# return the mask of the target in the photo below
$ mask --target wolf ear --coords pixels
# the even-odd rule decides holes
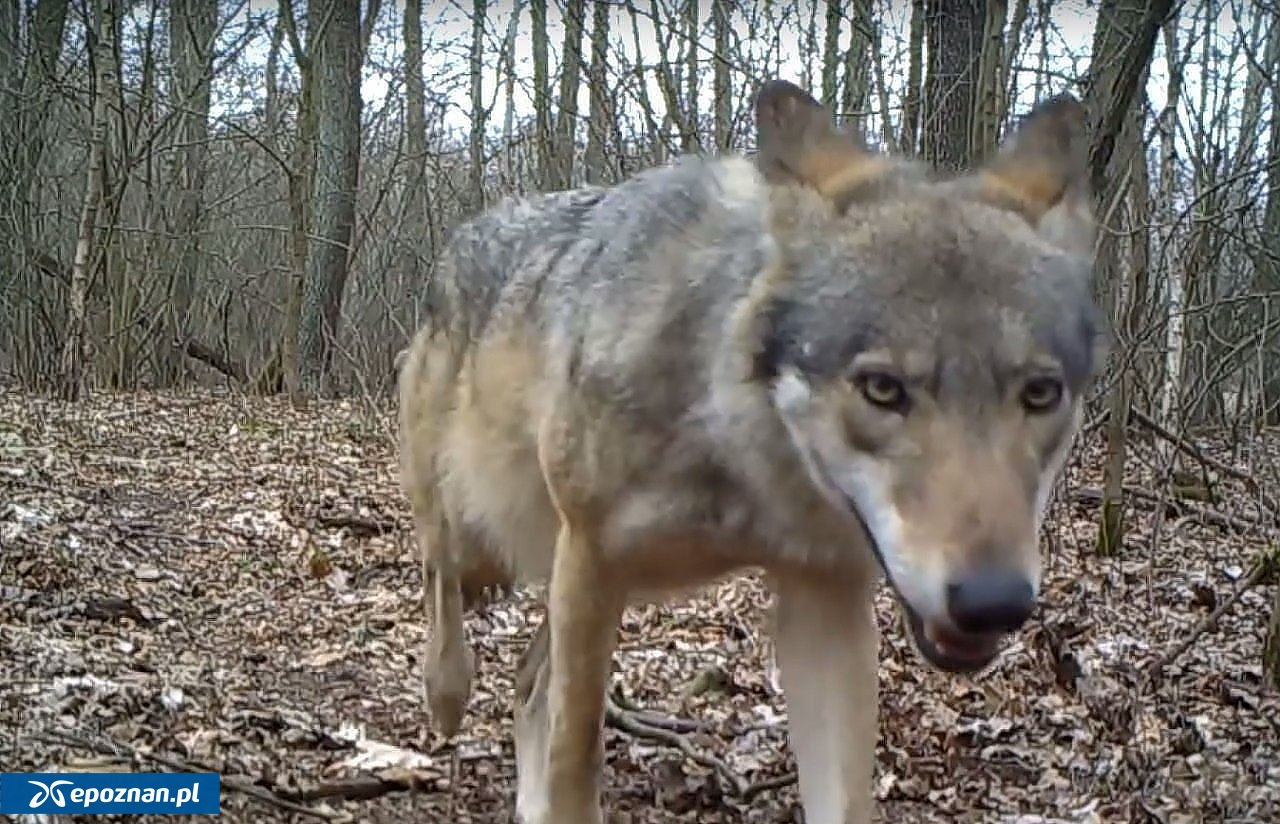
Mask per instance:
[[[877,175],[883,167],[883,160],[870,152],[855,136],[836,130],[829,110],[795,84],[781,79],[767,81],[757,92],[754,109],[756,118],[759,168],[770,182],[799,182],[811,186],[842,209],[845,195]]]
[[[1071,252],[1092,254],[1096,230],[1088,166],[1088,138],[1084,106],[1073,96],[1065,93],[1045,100],[1030,111],[1007,139],[991,162],[978,173],[980,195],[984,200],[1019,213],[1049,239]]]

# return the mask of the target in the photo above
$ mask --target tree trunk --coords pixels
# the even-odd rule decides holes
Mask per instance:
[[[503,94],[505,103],[503,131],[503,141],[506,164],[507,185],[513,188],[516,184],[518,175],[513,148],[515,143],[514,136],[515,88],[516,74],[514,66],[514,52],[516,47],[522,3],[518,0],[512,7],[503,44],[500,76],[504,77],[504,90]]]
[[[208,124],[214,41],[217,30],[217,0],[175,0],[170,11],[171,93],[176,113],[174,123],[174,167],[171,182],[172,222],[169,233],[176,246],[168,305],[169,340],[159,341],[164,350],[158,382],[162,385],[171,385],[181,379],[184,363],[182,342],[189,333],[191,307],[201,261],[200,239],[202,224],[202,208],[208,153]]]
[[[532,51],[534,80],[535,140],[538,163],[537,168],[538,187],[544,191],[554,186],[554,155],[551,98],[549,82],[547,8],[547,0],[531,0],[530,6],[532,33]]]
[[[941,169],[960,170],[972,164],[971,145],[976,84],[981,56],[984,25],[986,18],[983,5],[975,0],[926,0],[925,27],[928,61],[925,85],[924,154],[926,159]]]
[[[922,87],[922,73],[924,46],[924,24],[926,13],[925,0],[912,0],[912,9],[910,21],[908,78],[904,98],[902,122],[898,150],[907,155],[916,155],[920,148],[920,126]]]
[[[404,194],[405,200],[404,221],[398,234],[401,245],[401,272],[409,284],[422,283],[419,274],[423,268],[421,262],[431,247],[424,241],[429,235],[427,211],[427,153],[424,76],[423,71],[422,0],[406,0],[403,21],[404,62],[406,109],[404,141],[408,170]],[[415,315],[412,328],[417,328],[420,319]]]
[[[844,3],[840,0],[826,0],[825,6],[824,38],[821,81],[821,101],[830,109],[835,109],[838,103],[838,87],[840,62],[839,42]]]
[[[1170,431],[1177,431],[1175,419],[1178,415],[1182,394],[1181,387],[1184,360],[1183,261],[1177,251],[1177,234],[1176,230],[1178,165],[1177,158],[1178,105],[1182,90],[1183,66],[1178,58],[1176,21],[1170,21],[1164,28],[1167,71],[1166,104],[1158,118],[1160,157],[1159,175],[1161,227],[1158,231],[1159,255],[1163,277],[1163,314],[1166,321],[1164,347],[1165,354],[1164,377],[1160,392],[1158,421]],[[1175,450],[1166,441],[1158,441],[1157,450],[1164,468],[1171,468]]]
[[[94,36],[91,48],[93,62],[94,90],[86,181],[70,280],[67,327],[61,359],[61,375],[60,397],[68,401],[78,401],[85,389],[89,346],[87,335],[87,297],[93,262],[96,258],[97,221],[102,199],[109,102],[116,85],[115,38],[117,11],[113,0],[98,0],[93,5]]]
[[[472,0],[472,39],[470,53],[471,130],[469,143],[472,207],[477,213],[485,208],[485,135],[487,127],[487,112],[483,100],[484,39],[487,17],[487,0]]]
[[[865,121],[870,98],[872,51],[874,47],[876,24],[873,18],[871,0],[853,0],[851,7],[851,33],[850,44],[844,59],[845,78],[841,106],[845,118],[851,122],[859,135],[865,136]]]
[[[282,30],[288,37],[300,77],[300,89],[295,138],[289,171],[286,180],[286,197],[290,213],[290,243],[292,268],[288,276],[284,329],[280,349],[280,366],[283,385],[295,405],[303,400],[302,369],[299,345],[304,286],[309,249],[310,197],[314,165],[314,146],[316,130],[316,80],[310,49],[303,46],[293,9],[293,0],[279,0],[279,16]],[[309,31],[315,31],[323,18],[321,5],[316,3],[308,7]]]
[[[1109,191],[1115,178],[1109,176],[1111,158],[1125,118],[1141,85],[1140,81],[1150,64],[1156,39],[1164,23],[1172,14],[1173,0],[1101,0],[1095,29],[1089,87],[1085,102],[1090,114],[1090,132],[1093,136],[1090,149],[1090,168],[1094,191],[1104,193]]]
[[[1271,82],[1271,115],[1268,139],[1269,157],[1273,159],[1267,171],[1267,201],[1264,213],[1263,237],[1273,239],[1272,248],[1259,250],[1255,267],[1255,292],[1263,296],[1280,294],[1280,250],[1274,240],[1280,237],[1280,165],[1273,160],[1280,157],[1280,89],[1280,24],[1272,17],[1265,59]],[[1280,323],[1280,301],[1272,297],[1261,297],[1264,308],[1262,322],[1270,324],[1260,348],[1261,362],[1263,419],[1268,426],[1280,426],[1280,335],[1275,330]]]
[[[561,70],[558,111],[555,122],[554,163],[553,189],[566,189],[572,186],[575,154],[575,138],[578,121],[578,97],[582,64],[582,42],[585,12],[585,0],[567,0],[564,13],[564,27],[563,60]]]
[[[1121,134],[1133,119],[1131,108],[1138,89],[1143,85],[1159,25],[1167,15],[1153,7],[1167,0],[1105,0],[1100,8],[1094,34],[1091,81],[1084,103],[1093,129],[1090,151],[1091,174],[1101,222],[1120,212],[1112,206],[1120,203],[1129,175],[1122,173],[1129,159],[1112,159],[1118,141],[1127,140],[1130,146],[1140,145],[1140,139]],[[1123,489],[1131,378],[1123,373],[1114,385],[1108,405],[1107,460],[1105,464],[1100,526],[1095,546],[1099,555],[1117,552],[1124,542]],[[1109,292],[1112,314],[1117,326],[1122,328],[1127,290],[1119,240],[1124,232],[1103,230],[1100,235],[1097,257],[1099,280]],[[1123,351],[1117,351],[1113,360],[1123,362],[1127,360]],[[1151,19],[1158,20],[1155,29],[1150,28]]]
[[[609,39],[609,20],[610,4],[597,2],[593,6],[593,14],[591,38],[591,59],[587,70],[589,99],[588,130],[585,160],[585,171],[587,182],[596,185],[603,184],[608,178],[606,149],[608,136],[610,132],[611,110],[607,68]]]
[[[312,396],[325,392],[337,340],[343,293],[347,279],[359,172],[361,125],[360,71],[362,62],[359,5],[341,0],[329,0],[319,32],[313,29],[308,36],[319,36],[312,47],[317,96],[315,159],[311,197],[311,239],[307,258],[298,333],[299,378],[303,392]]]
[[[685,0],[684,9],[684,40],[686,48],[685,65],[684,121],[687,125],[682,141],[682,150],[687,153],[701,150],[700,119],[698,104],[698,44],[699,4],[698,0]]]
[[[715,142],[718,150],[725,151],[731,147],[733,138],[730,68],[728,52],[729,48],[729,34],[733,7],[728,0],[712,0],[712,20],[715,47],[713,81]]]
[[[982,164],[995,150],[999,140],[1002,116],[1002,69],[1004,62],[1004,32],[1008,10],[1006,0],[990,0],[986,4],[982,41],[976,85],[969,155],[971,164]]]

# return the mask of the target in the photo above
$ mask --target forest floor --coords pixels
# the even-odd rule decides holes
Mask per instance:
[[[457,739],[445,742],[426,725],[419,672],[425,619],[406,503],[397,486],[391,414],[340,401],[304,413],[281,401],[202,392],[94,396],[75,406],[12,392],[0,395],[0,766],[5,770],[211,770],[223,774],[223,821],[509,822],[514,792],[509,706],[514,662],[537,620],[537,602],[524,595],[486,607],[469,619],[481,666],[469,716]],[[889,595],[882,594],[881,734],[875,787],[882,821],[900,824],[943,822],[1280,822],[1280,697],[1264,688],[1259,660],[1275,580],[1249,582],[1251,568],[1276,539],[1254,492],[1219,464],[1209,501],[1162,503],[1143,498],[1150,474],[1135,468],[1127,543],[1117,561],[1093,557],[1101,453],[1096,430],[1079,447],[1047,521],[1045,609],[985,673],[969,679],[926,670],[906,645]],[[625,700],[652,713],[697,721],[680,734],[607,731],[607,804],[614,822],[788,822],[801,820],[784,731],[785,707],[769,674],[770,652],[761,630],[769,597],[757,576],[743,576],[709,588],[695,599],[626,613],[616,676]],[[1280,438],[1256,444],[1280,466]],[[1231,463],[1230,452],[1201,441],[1212,461]],[[1222,619],[1197,636],[1192,630],[1217,609]],[[1274,501],[1280,483],[1264,478]]]

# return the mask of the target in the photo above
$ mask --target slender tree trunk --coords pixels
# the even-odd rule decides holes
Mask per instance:
[[[1143,85],[1159,25],[1169,13],[1167,0],[1104,0],[1099,11],[1094,36],[1090,86],[1084,100],[1093,130],[1090,151],[1091,172],[1100,215],[1104,225],[1119,211],[1112,207],[1120,202],[1128,176],[1123,171],[1129,159],[1112,158],[1116,147],[1124,138],[1125,124],[1133,119],[1132,107],[1138,90]],[[1124,508],[1123,487],[1131,380],[1126,371],[1116,382],[1109,403],[1109,419],[1101,517],[1095,550],[1100,554],[1117,553],[1124,540]],[[1114,318],[1123,318],[1125,287],[1119,239],[1123,232],[1114,230],[1101,232],[1097,261],[1101,281],[1109,287]],[[1124,351],[1115,352],[1116,360],[1124,360]],[[1153,30],[1150,25],[1153,18],[1158,22]],[[1164,3],[1163,13],[1155,6]]]
[[[928,64],[925,85],[924,155],[930,162],[943,169],[960,170],[972,164],[971,144],[976,86],[981,56],[985,15],[983,4],[975,0],[926,0],[927,14],[925,24]]]
[[[698,78],[699,4],[698,0],[685,0],[684,10],[685,74],[685,90],[684,99],[686,127],[682,141],[682,151],[693,152],[701,150],[701,140],[700,115],[698,103]]]
[[[66,335],[62,352],[60,397],[68,401],[78,401],[86,388],[89,343],[87,333],[87,298],[99,233],[97,223],[102,201],[109,101],[114,93],[117,77],[115,58],[115,34],[117,9],[113,0],[97,0],[93,5],[94,36],[91,49],[95,82],[86,181],[71,274]]]
[[[516,185],[517,173],[513,149],[514,143],[515,86],[516,77],[514,58],[522,6],[522,2],[517,0],[512,7],[504,40],[501,64],[501,75],[504,79],[504,99],[505,103],[503,131],[503,141],[508,185]]]
[[[825,0],[824,40],[822,66],[822,85],[821,98],[824,105],[834,110],[838,103],[838,87],[840,62],[839,42],[844,3],[840,0]]]
[[[298,333],[299,375],[303,392],[313,396],[325,392],[337,339],[343,294],[347,278],[359,172],[361,125],[360,71],[362,59],[359,5],[341,0],[331,0],[312,52],[319,101],[311,200],[311,243],[308,253]]]
[[[554,156],[551,96],[549,85],[547,8],[547,0],[531,0],[530,6],[532,31],[532,52],[534,81],[535,139],[538,163],[538,187],[544,190],[555,187]]]
[[[591,37],[591,58],[588,68],[589,107],[587,144],[585,158],[585,171],[587,182],[591,184],[602,184],[608,179],[606,151],[608,137],[610,133],[611,105],[607,68],[609,37],[610,4],[597,2],[593,6],[593,13]]]
[[[293,0],[278,0],[281,28],[288,37],[300,77],[300,90],[295,138],[287,184],[286,196],[290,213],[290,238],[292,269],[289,274],[285,315],[285,326],[280,347],[280,370],[284,387],[293,403],[300,404],[304,395],[300,346],[300,335],[304,286],[309,252],[310,202],[314,163],[317,115],[316,80],[311,48],[303,46],[293,9]],[[321,4],[317,2],[308,7],[309,31],[314,33],[323,20]],[[263,386],[268,392],[275,387]]]
[[[1173,422],[1179,411],[1184,358],[1183,261],[1177,251],[1177,233],[1173,217],[1177,212],[1177,137],[1178,123],[1177,106],[1182,93],[1183,67],[1178,57],[1176,21],[1170,21],[1164,28],[1165,53],[1167,66],[1166,105],[1160,113],[1157,123],[1160,139],[1160,200],[1161,228],[1158,232],[1164,287],[1162,314],[1165,320],[1165,368],[1159,399],[1159,421],[1171,431],[1178,431]],[[1164,465],[1170,467],[1174,456],[1171,447],[1162,440],[1157,447]]]
[[[712,0],[712,19],[715,49],[713,80],[715,142],[718,150],[723,151],[731,147],[733,138],[732,129],[732,112],[729,55],[729,35],[733,10],[730,0]]]
[[[912,0],[912,9],[910,21],[908,78],[904,98],[903,116],[899,142],[899,151],[908,155],[916,155],[920,149],[920,130],[924,44],[924,24],[926,13],[925,0]]]
[[[164,353],[159,381],[161,385],[173,384],[182,377],[185,341],[188,336],[193,297],[203,255],[200,248],[202,209],[208,152],[208,124],[214,41],[217,30],[217,0],[174,0],[170,15],[171,78],[170,89],[177,112],[175,120],[175,173],[172,178],[173,220],[170,233],[177,246],[168,307],[169,340],[163,341]]]
[[[578,97],[582,64],[582,42],[585,11],[585,0],[568,0],[564,11],[564,27],[563,64],[561,70],[558,113],[555,121],[554,166],[555,172],[551,188],[564,189],[572,186],[575,154],[575,138],[578,122]]]
[[[974,93],[975,97],[969,154],[969,162],[976,165],[983,163],[996,148],[1000,137],[1002,92],[1002,67],[1004,63],[1004,33],[1008,9],[1006,0],[987,0],[986,5],[978,73]]]
[[[1262,323],[1270,325],[1259,348],[1264,423],[1269,426],[1280,426],[1280,334],[1273,330],[1280,324],[1280,301],[1273,296],[1280,292],[1280,244],[1275,242],[1269,249],[1260,250],[1255,267],[1255,291],[1263,297]],[[1269,70],[1272,114],[1269,126],[1268,143],[1269,157],[1273,159],[1267,171],[1267,187],[1268,195],[1263,218],[1263,236],[1272,239],[1280,238],[1280,165],[1273,160],[1280,157],[1280,89],[1280,24],[1272,16],[1264,61]]]
[[[865,136],[866,126],[865,122],[871,90],[871,79],[876,26],[872,11],[872,0],[854,0],[850,5],[852,18],[850,44],[844,59],[844,84],[841,106],[845,117],[851,120],[858,134]]]
[[[469,144],[472,201],[475,212],[485,208],[485,135],[487,127],[487,113],[483,98],[484,40],[487,18],[487,0],[472,0],[472,41],[470,51],[470,86],[472,123]]]
[[[423,261],[430,250],[427,189],[427,154],[425,96],[423,69],[422,0],[406,0],[403,21],[405,92],[405,146],[408,171],[404,194],[405,199],[404,222],[399,233],[401,240],[401,272],[410,284],[422,283],[419,274],[424,270]],[[413,328],[417,328],[419,317],[413,317]]]

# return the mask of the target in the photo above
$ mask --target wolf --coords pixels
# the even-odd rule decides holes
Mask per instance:
[[[916,161],[874,151],[833,125],[833,114],[796,85],[775,78],[754,95],[757,155],[685,156],[609,187],[506,202],[459,230],[441,259],[441,310],[414,335],[400,369],[401,472],[414,512],[433,616],[427,692],[438,725],[456,730],[472,671],[460,615],[480,588],[521,583],[545,584],[545,615],[519,666],[515,700],[516,816],[525,824],[600,824],[605,694],[621,613],[633,601],[672,597],[740,570],[763,569],[774,596],[772,625],[805,819],[812,824],[865,824],[870,821],[878,706],[875,588],[887,579],[920,658],[941,671],[967,673],[984,669],[1035,610],[1042,581],[1037,536],[1045,506],[1080,424],[1082,402],[1103,353],[1099,311],[1092,298],[1095,227],[1083,106],[1068,94],[1037,104],[983,167],[943,178]]]

